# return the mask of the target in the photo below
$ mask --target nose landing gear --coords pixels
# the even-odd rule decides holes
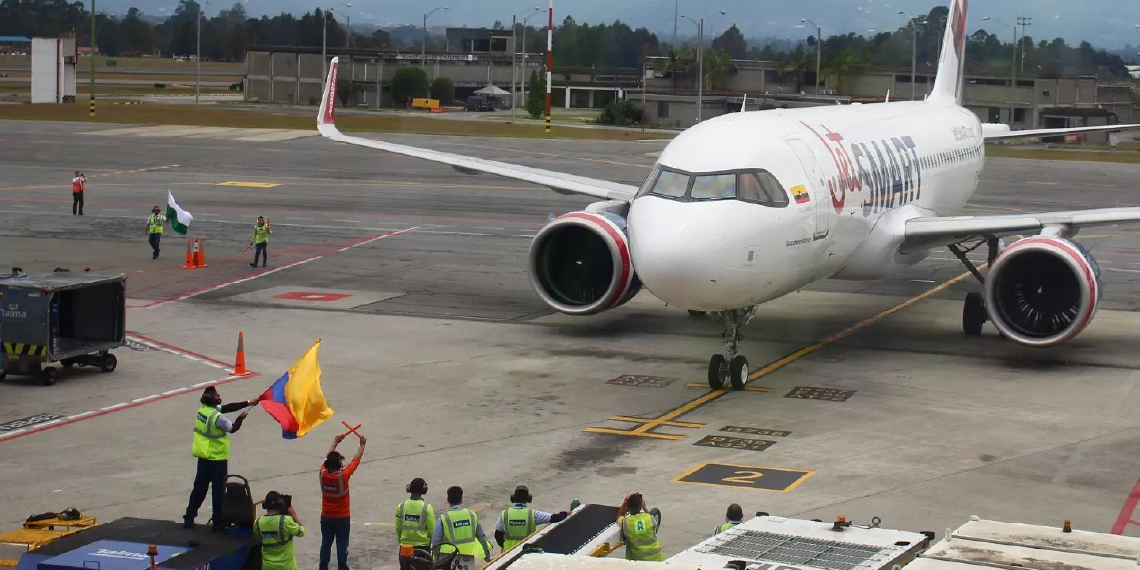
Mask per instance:
[[[750,315],[751,309],[726,311],[719,313],[724,323],[724,331],[721,337],[725,348],[723,353],[713,355],[710,361],[708,371],[708,382],[711,389],[717,390],[722,388],[726,377],[734,390],[743,390],[750,374],[749,365],[746,357],[738,354],[739,345],[742,339],[740,329],[743,325],[740,320]]]

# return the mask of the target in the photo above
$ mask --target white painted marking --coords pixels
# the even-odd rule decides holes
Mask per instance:
[[[33,209],[37,209],[38,207],[39,206],[31,205],[17,204],[13,204],[12,207],[20,208]]]
[[[121,403],[101,408],[102,411],[105,411],[114,409],[126,406],[129,404],[127,403]]]
[[[336,222],[351,223],[362,223],[361,221],[355,220],[344,220],[339,219],[335,220],[332,220]]]
[[[83,413],[70,416],[66,419],[72,420],[90,415],[96,413],[93,411],[89,411]]]
[[[193,361],[201,361],[201,359],[197,357],[187,354],[182,354],[183,357]]]
[[[1106,270],[1111,271],[1119,272],[1132,273],[1140,273],[1140,270],[1123,269],[1117,268],[1105,268]]]
[[[300,217],[287,217],[284,219],[291,220],[296,220],[305,221],[312,220],[312,218]]]
[[[152,395],[140,398],[135,399],[130,403],[137,403],[153,399],[160,397],[159,393]]]
[[[921,283],[928,284],[935,283],[937,282],[933,280],[913,279],[912,278],[911,282],[917,283]]]
[[[183,391],[186,388],[176,388],[178,389],[169,390],[165,392],[162,393],[163,396],[169,395]]]
[[[214,380],[209,380],[211,381],[207,381],[196,384],[191,385],[190,388],[196,388],[208,385],[214,383]]]

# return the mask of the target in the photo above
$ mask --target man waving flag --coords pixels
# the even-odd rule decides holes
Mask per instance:
[[[193,220],[192,214],[182,209],[176,202],[171,192],[168,190],[168,201],[167,205],[166,218],[172,230],[181,235],[186,235],[190,224]]]
[[[264,409],[282,425],[282,438],[293,439],[303,436],[315,427],[332,417],[334,412],[328,405],[320,385],[321,370],[318,360],[318,353],[320,342],[319,338],[310,349],[281,377],[259,397],[259,402]]]

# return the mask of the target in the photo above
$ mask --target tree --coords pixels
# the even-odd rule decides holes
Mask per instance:
[[[394,105],[404,102],[410,97],[415,98],[427,97],[429,91],[429,82],[427,74],[421,67],[401,67],[395,72],[391,81],[391,93]]]
[[[679,50],[672,46],[670,48],[666,55],[667,60],[666,65],[666,70],[670,75],[673,90],[677,90],[677,80],[680,75],[687,73],[691,71],[695,62],[695,53],[691,48],[685,47]]]
[[[735,74],[736,69],[731,57],[726,52],[715,50],[710,50],[705,54],[704,72],[709,90],[717,90],[722,88],[725,76]]]
[[[797,46],[788,56],[786,60],[782,63],[779,69],[780,73],[785,74],[792,74],[793,78],[794,92],[801,93],[805,73],[809,66],[809,58],[802,46]]]
[[[715,50],[727,53],[730,59],[744,59],[747,55],[747,44],[742,34],[735,24],[734,24],[722,34],[713,40],[711,46]]]
[[[439,100],[441,104],[449,104],[455,99],[455,90],[453,80],[448,77],[442,76],[435,79],[431,84],[430,90],[431,98]]]
[[[615,100],[607,104],[600,115],[598,121],[603,124],[623,126],[637,124],[641,122],[643,117],[641,108],[631,101],[619,101]]]
[[[536,71],[533,72],[528,85],[528,90],[526,102],[526,109],[532,118],[536,119],[542,117],[545,112],[546,82],[545,72]]]
[[[852,72],[859,63],[859,56],[853,49],[845,48],[837,52],[823,64],[823,72],[824,78],[829,79],[833,76],[836,78],[835,88],[838,94],[842,94],[844,90],[843,78]]]

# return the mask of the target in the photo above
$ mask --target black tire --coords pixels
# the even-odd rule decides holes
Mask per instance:
[[[728,374],[727,359],[721,354],[715,354],[711,357],[708,369],[708,382],[711,389],[716,390],[721,389]]]
[[[743,355],[738,355],[732,359],[729,368],[729,375],[731,384],[734,390],[743,390],[748,381],[748,377],[750,373],[747,360]]]
[[[106,373],[112,372],[116,369],[117,365],[117,358],[112,354],[107,353],[102,357],[99,365],[101,370]]]
[[[704,316],[708,313],[704,312],[706,311],[688,310],[688,315],[692,317],[697,317]]]
[[[976,336],[981,334],[983,326],[987,319],[983,295],[978,292],[972,292],[967,294],[963,308],[963,315],[962,319],[964,334],[971,336]]]
[[[7,372],[2,369],[0,369],[0,383],[2,383],[6,377]]]
[[[40,371],[40,377],[41,383],[45,386],[50,386],[55,385],[58,379],[57,370],[51,366]]]

